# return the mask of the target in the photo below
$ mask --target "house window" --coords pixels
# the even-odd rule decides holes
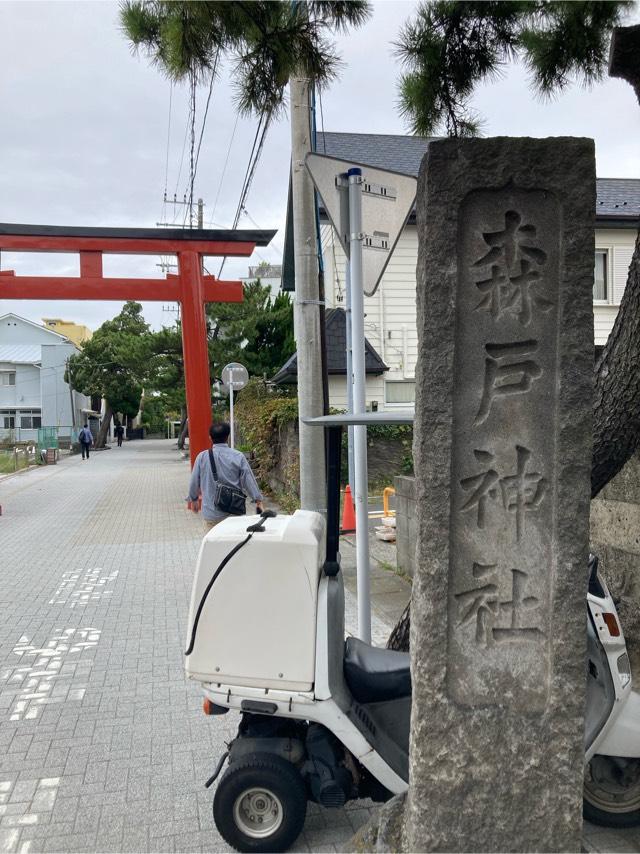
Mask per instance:
[[[0,371],[0,386],[15,386],[16,376],[16,371]]]
[[[609,298],[607,268],[608,254],[606,250],[596,250],[595,255],[594,283],[593,290],[593,299],[597,302],[608,302]]]
[[[41,411],[37,410],[29,411],[25,410],[20,412],[20,429],[36,429],[41,427]]]
[[[385,400],[388,405],[413,405],[415,401],[415,381],[385,381]]]
[[[15,430],[15,410],[6,410],[4,411],[0,411],[0,428],[6,430]]]

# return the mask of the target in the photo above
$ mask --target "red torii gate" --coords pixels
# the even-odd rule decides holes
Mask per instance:
[[[182,334],[191,464],[198,453],[209,446],[208,430],[211,420],[211,394],[205,309],[205,302],[241,302],[243,298],[241,281],[224,281],[203,273],[202,256],[250,256],[256,246],[267,246],[276,231],[248,230],[201,230],[104,228],[0,224],[0,251],[49,252],[79,253],[80,276],[17,276],[14,271],[0,271],[0,298],[9,299],[68,300],[167,301],[180,302],[182,307]],[[124,278],[103,277],[102,254],[126,254],[177,255],[179,273],[167,275],[166,279]]]

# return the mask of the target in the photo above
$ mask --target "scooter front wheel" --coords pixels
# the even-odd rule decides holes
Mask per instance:
[[[599,755],[594,755],[585,770],[583,797],[583,814],[585,819],[597,824],[612,827],[632,827],[640,825],[640,760]]]
[[[253,753],[245,756],[230,764],[217,787],[213,804],[213,813],[216,826],[226,842],[241,852],[285,852],[300,834],[305,820],[307,799],[304,781],[295,767],[288,761],[274,754],[264,753]]]

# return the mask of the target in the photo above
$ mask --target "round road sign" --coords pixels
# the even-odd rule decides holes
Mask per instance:
[[[249,376],[246,367],[239,363],[234,362],[226,365],[222,371],[221,375],[222,379],[226,386],[235,391],[242,389],[248,384]]]

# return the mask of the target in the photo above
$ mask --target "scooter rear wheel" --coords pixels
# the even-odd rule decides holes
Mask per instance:
[[[634,827],[640,825],[640,760],[595,755],[585,770],[583,797],[583,814],[585,819],[600,825],[612,827]]]
[[[253,752],[230,764],[217,787],[213,804],[213,813],[216,826],[226,842],[241,852],[285,852],[293,843],[300,833],[304,824],[307,800],[305,784],[296,768],[288,761],[274,754]]]

